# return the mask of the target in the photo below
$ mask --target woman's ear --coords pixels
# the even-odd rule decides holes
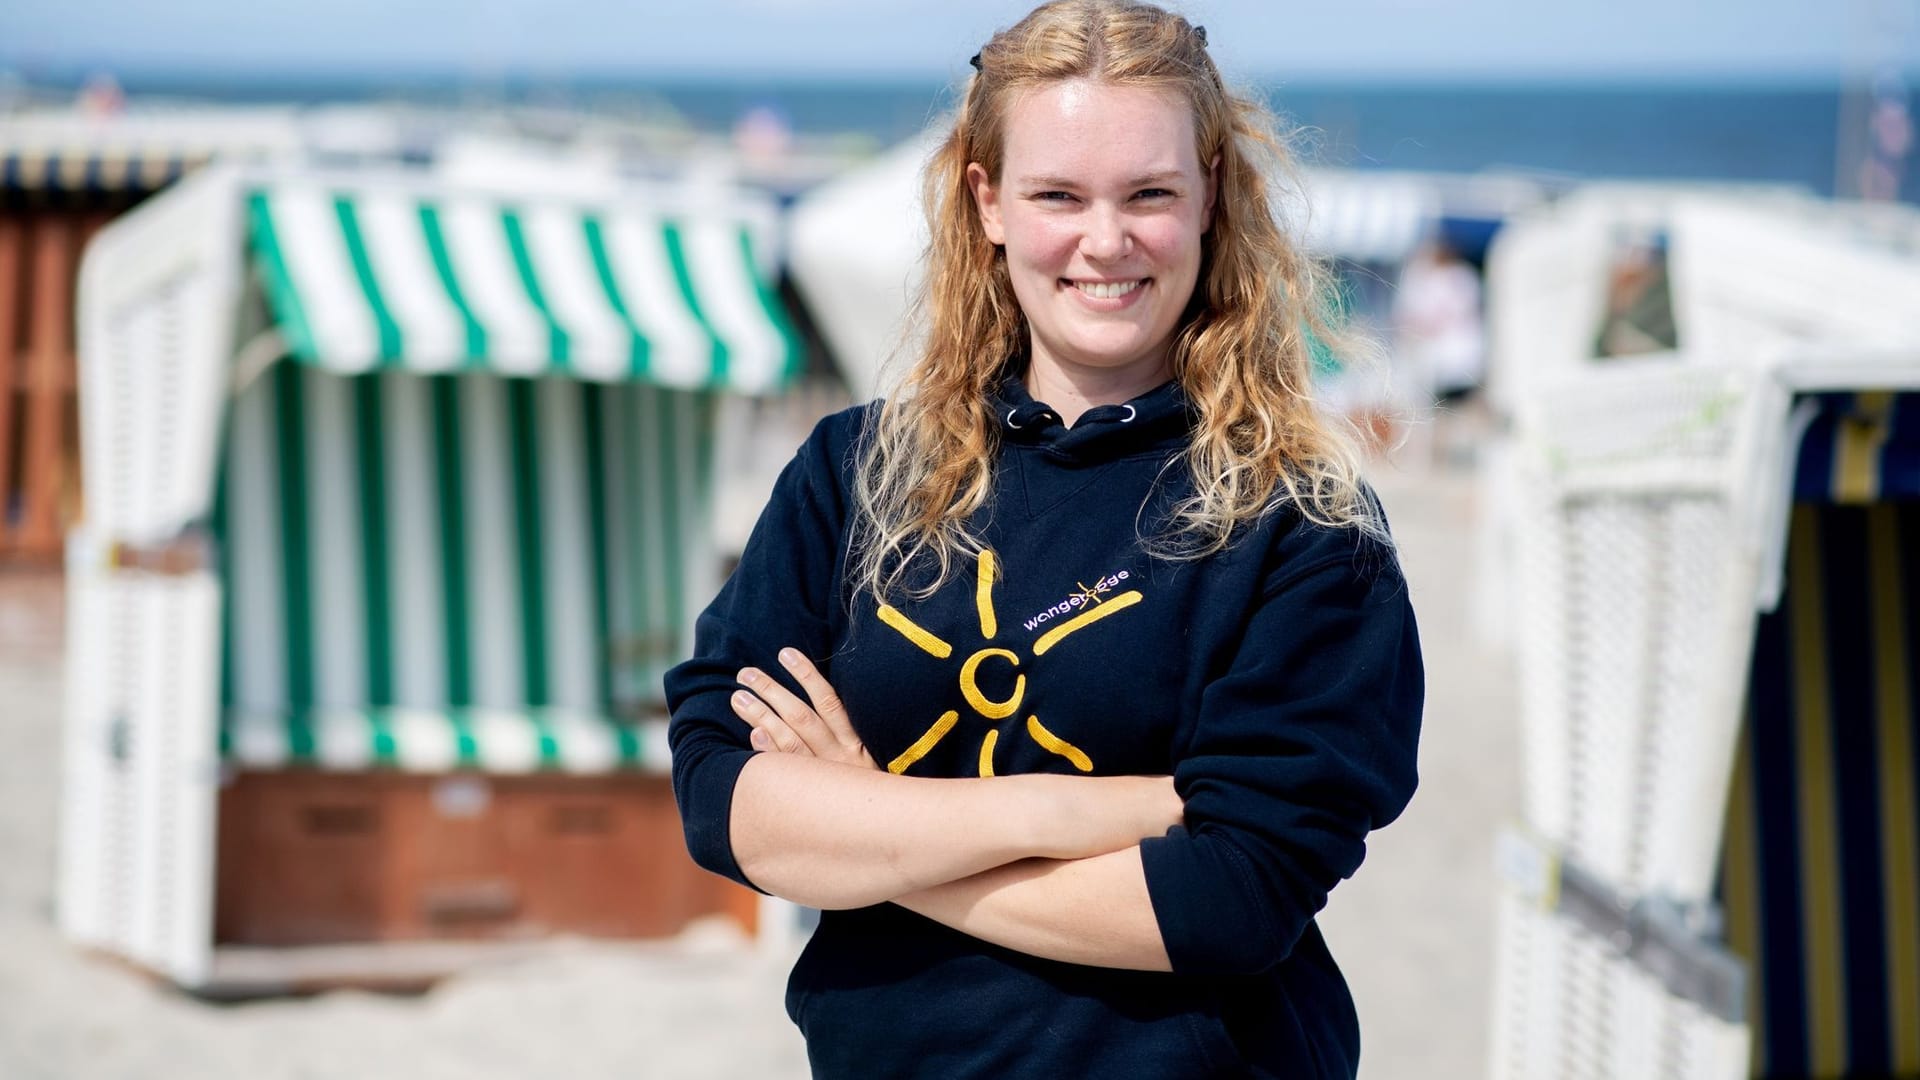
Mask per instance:
[[[966,180],[973,197],[983,230],[990,243],[999,246],[1005,243],[1005,234],[1000,212],[999,192],[983,166],[976,162],[969,164],[966,171]]]

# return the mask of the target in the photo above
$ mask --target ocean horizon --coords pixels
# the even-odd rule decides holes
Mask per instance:
[[[1307,163],[1333,167],[1451,172],[1514,171],[1574,180],[1608,178],[1715,180],[1794,184],[1826,196],[1835,193],[1843,116],[1861,103],[1832,79],[1622,81],[1612,84],[1585,79],[1562,81],[1253,80],[1242,84],[1300,130],[1297,145]],[[481,107],[548,106],[667,119],[703,131],[726,131],[748,111],[772,112],[798,133],[854,133],[884,145],[910,137],[952,107],[955,85],[934,79],[676,78],[350,74],[205,75],[115,73],[129,98],[177,98],[229,103],[400,103]],[[25,84],[41,95],[79,87],[80,73],[40,75]],[[1909,158],[1901,199],[1920,203],[1920,159]],[[1920,117],[1920,91],[1908,98],[1909,116]]]

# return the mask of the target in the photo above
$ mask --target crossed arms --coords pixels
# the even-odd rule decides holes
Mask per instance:
[[[1336,883],[1360,865],[1368,832],[1395,819],[1413,793],[1423,682],[1419,645],[1406,587],[1390,551],[1367,549],[1345,530],[1295,528],[1265,560],[1259,598],[1235,632],[1233,650],[1202,692],[1172,778],[1035,775],[960,779],[902,777],[875,768],[823,678],[798,655],[780,662],[805,698],[739,663],[795,645],[816,656],[829,651],[839,530],[846,513],[836,489],[820,492],[809,475],[831,476],[836,453],[816,438],[785,473],[737,571],[697,623],[695,655],[666,674],[673,781],[690,852],[698,865],[783,897],[824,909],[892,902],[982,940],[1036,956],[1095,966],[1221,974],[1262,972],[1285,959]]]
[[[1137,841],[1180,823],[1181,805],[1169,777],[1079,777],[1036,774],[970,779],[900,777],[875,768],[830,687],[809,662],[791,649],[781,659],[812,700],[804,702],[758,671],[742,671],[742,681],[759,694],[735,694],[734,710],[753,727],[757,754],[741,768],[733,795],[729,837],[740,869],[749,880],[774,895],[820,908],[855,907],[889,901],[983,940],[1041,957],[1089,965],[1164,971],[1172,969],[1149,896]]]
[[[1233,660],[1204,690],[1193,737],[1168,778],[1028,775],[974,779],[912,778],[876,770],[819,674],[797,657],[782,661],[799,686],[803,666],[817,710],[762,673],[721,666],[723,657],[767,654],[737,630],[742,623],[703,616],[712,651],[668,679],[680,702],[671,731],[675,787],[691,849],[700,865],[795,901],[832,909],[890,901],[979,939],[1036,956],[1093,966],[1221,974],[1261,972],[1285,959],[1336,883],[1360,865],[1367,833],[1395,818],[1412,794],[1422,683],[1417,637],[1398,576],[1367,580],[1343,557],[1287,568],[1254,611]]]

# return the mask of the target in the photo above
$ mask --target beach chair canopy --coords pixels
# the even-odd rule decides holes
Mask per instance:
[[[775,292],[777,212],[769,198],[722,185],[700,189],[623,185],[603,197],[509,190],[386,168],[346,170],[215,165],[203,169],[115,220],[87,245],[77,302],[88,530],[99,541],[161,542],[210,512],[223,436],[242,397],[282,360],[316,375],[396,374],[481,376],[695,392],[773,393],[783,388],[799,366],[800,347]]]
[[[247,194],[247,228],[252,254],[287,353],[296,361],[343,374],[399,369],[428,375],[481,370],[509,376],[561,375],[598,382],[641,380],[681,389],[709,388],[754,393],[776,390],[797,370],[801,351],[772,287],[771,214],[756,205],[685,207],[524,197],[393,183],[345,185],[295,178],[256,186]]]
[[[215,159],[258,160],[299,151],[299,126],[292,110],[276,107],[144,110],[96,114],[64,107],[56,109],[26,109],[10,115],[0,129],[0,207],[119,207],[169,185]]]
[[[0,192],[13,198],[23,193],[89,193],[146,192],[164,186],[206,160],[205,156],[177,150],[79,148],[58,152],[8,146],[0,148]]]

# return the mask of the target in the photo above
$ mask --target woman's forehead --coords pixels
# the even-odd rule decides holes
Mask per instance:
[[[1199,172],[1192,110],[1177,90],[1115,85],[1085,78],[1038,85],[1010,103],[1004,134],[1003,178],[1016,183],[1072,179],[1087,183],[1105,178],[1128,180]]]

